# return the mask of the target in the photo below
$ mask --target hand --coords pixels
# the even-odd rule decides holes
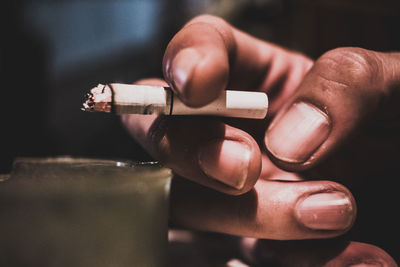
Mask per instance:
[[[167,266],[175,267],[198,266],[219,267],[224,266],[228,267],[265,266],[348,266],[397,266],[391,257],[381,249],[375,246],[364,243],[331,239],[289,241],[259,240],[252,238],[242,238],[226,235],[211,233],[202,233],[185,230],[169,230],[168,262]]]
[[[225,88],[264,91],[270,96],[270,112],[266,121],[256,121],[209,118],[164,117],[132,115],[124,116],[123,120],[130,133],[156,158],[160,159],[179,176],[224,193],[219,193],[178,178],[174,180],[171,195],[171,217],[176,223],[196,229],[261,238],[285,240],[334,237],[343,234],[352,227],[356,214],[356,204],[348,188],[332,180],[340,181],[356,189],[362,181],[362,192],[373,192],[375,196],[385,196],[379,189],[380,185],[388,186],[399,147],[399,109],[395,104],[399,99],[397,87],[400,67],[398,54],[380,53],[357,48],[342,48],[329,51],[314,62],[304,56],[256,39],[232,27],[222,20],[211,16],[201,16],[191,21],[172,39],[165,53],[163,67],[166,81],[187,105],[200,106],[209,103]],[[378,182],[373,175],[382,177]],[[155,83],[148,80],[141,83]]]

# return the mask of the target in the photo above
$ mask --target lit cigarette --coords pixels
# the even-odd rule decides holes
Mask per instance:
[[[181,115],[206,115],[230,117],[260,119],[266,118],[268,106],[268,99],[266,94],[261,92],[254,92],[230,90],[226,90],[216,99],[207,105],[198,108],[188,107],[182,103],[169,87],[156,86],[134,85],[113,83],[105,85],[100,84],[94,88],[87,94],[87,98],[81,109],[85,111],[108,112],[119,114],[150,114]]]

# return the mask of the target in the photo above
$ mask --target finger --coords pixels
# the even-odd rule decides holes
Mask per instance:
[[[318,59],[299,87],[273,120],[265,135],[265,144],[275,163],[286,169],[297,171],[313,166],[339,147],[361,128],[366,121],[374,119],[381,110],[383,105],[391,96],[387,85],[389,81],[382,54],[358,48],[340,48],[328,52]]]
[[[339,240],[317,240],[295,241],[280,241],[243,239],[242,244],[244,254],[249,261],[256,266],[284,266],[288,267],[303,266],[324,266],[328,267],[332,266],[383,266],[394,267],[398,266],[390,255],[380,248],[369,244],[357,242],[351,242]]]
[[[252,37],[236,29],[220,18],[208,15],[203,15],[193,19],[180,31],[176,34],[167,47],[164,57],[163,64],[164,76],[166,80],[186,104],[192,106],[200,106],[208,103],[214,99],[226,88],[246,90],[263,90],[277,98],[283,94],[287,94],[296,87],[312,64],[311,60],[299,54],[291,52]],[[275,90],[279,91],[271,94]]]
[[[249,191],[255,183],[260,173],[261,167],[261,154],[257,144],[247,133],[222,123],[216,119],[204,118],[193,119],[164,117],[142,118],[138,115],[126,115],[123,120],[129,130],[151,154],[154,158],[158,159],[164,164],[178,174],[201,184],[229,194],[238,194]]]
[[[130,134],[155,158],[160,160],[168,167],[178,174],[203,185],[228,194],[241,194],[250,190],[258,179],[261,169],[261,153],[258,145],[250,135],[243,131],[225,124],[214,118],[161,117],[142,115],[123,115],[122,120]],[[161,80],[142,80],[139,84],[163,85]]]
[[[339,184],[328,181],[290,182],[262,180],[258,180],[253,190],[240,196],[231,196],[217,192],[190,182],[184,179],[174,178],[171,187],[170,212],[171,220],[179,225],[194,229],[251,237],[283,240],[296,239],[324,238],[336,236],[344,233],[351,227],[356,216],[356,205],[350,192],[344,187]]]

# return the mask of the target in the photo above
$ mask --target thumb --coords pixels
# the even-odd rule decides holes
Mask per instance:
[[[299,171],[314,165],[339,146],[368,119],[374,115],[382,116],[383,108],[390,109],[385,103],[397,103],[392,99],[394,95],[393,83],[399,75],[400,67],[396,54],[390,54],[380,53],[359,48],[337,48],[326,53],[318,59],[297,90],[290,98],[271,123],[265,135],[265,145],[273,160],[282,167],[291,170]]]

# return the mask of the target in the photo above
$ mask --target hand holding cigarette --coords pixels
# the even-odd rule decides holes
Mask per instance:
[[[174,94],[169,87],[141,85],[115,84],[104,85],[100,84],[91,90],[87,95],[87,99],[83,105],[83,111],[112,112],[118,114],[153,114],[176,115],[208,115],[255,119],[261,119],[265,118],[268,108],[268,100],[266,94],[262,92],[253,92],[226,90],[221,92],[220,96],[210,103],[202,107],[194,108],[186,106],[178,97],[174,97]]]
[[[122,117],[127,130],[153,157],[161,160],[174,171],[177,179],[173,180],[171,200],[171,219],[180,225],[196,229],[261,238],[284,240],[293,239],[316,239],[334,237],[345,233],[352,227],[358,210],[351,192],[344,186],[328,179],[334,178],[351,185],[361,181],[369,181],[373,188],[359,187],[375,196],[381,194],[374,187],[379,186],[373,174],[377,174],[389,184],[392,176],[388,170],[396,170],[400,142],[399,110],[397,105],[400,101],[397,86],[400,82],[400,55],[396,53],[380,53],[359,48],[342,48],[329,51],[314,62],[302,55],[252,37],[236,29],[221,19],[210,16],[201,16],[192,20],[175,35],[165,51],[163,66],[165,81],[145,80],[138,84],[173,88],[177,98],[187,106],[201,108],[219,99],[226,88],[239,88],[245,91],[256,91],[267,93],[269,97],[269,115],[272,120],[229,120],[212,117],[176,116],[146,116],[126,113]],[[379,202],[384,208],[390,205],[381,199],[370,198],[372,206]],[[373,247],[375,253],[390,263],[391,257]],[[216,192],[189,182],[185,178],[220,192]],[[306,254],[308,262],[313,262],[315,255]],[[383,230],[388,220],[381,220]],[[382,186],[382,193],[391,190]],[[332,258],[339,261],[344,258]],[[377,219],[371,214],[370,219]]]

